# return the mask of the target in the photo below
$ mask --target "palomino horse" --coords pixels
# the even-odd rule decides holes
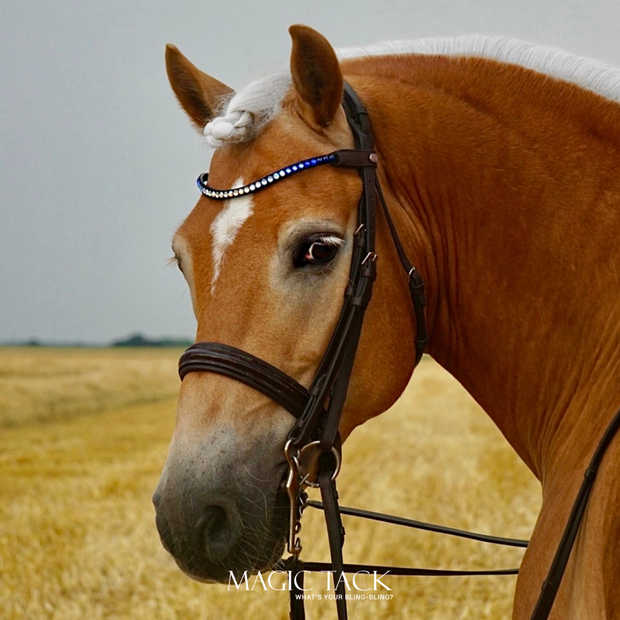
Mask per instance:
[[[261,80],[238,93],[198,70],[172,45],[166,49],[167,72],[173,89],[192,122],[215,148],[208,185],[218,188],[241,187],[294,162],[354,146],[341,104],[344,77],[368,108],[378,156],[378,178],[405,249],[427,283],[426,318],[431,336],[427,352],[460,381],[486,411],[542,484],[543,504],[517,583],[513,618],[529,619],[590,457],[620,401],[620,72],[567,54],[503,39],[475,38],[398,43],[336,54],[328,42],[308,27],[291,27],[293,43],[291,70]],[[263,359],[308,387],[337,321],[347,280],[361,184],[356,171],[323,165],[257,192],[219,202],[203,196],[174,237],[173,248],[190,289],[197,322],[197,339],[230,344]],[[242,383],[217,374],[193,372],[183,380],[171,450],[154,498],[162,541],[185,573],[204,581],[228,581],[228,574],[270,569],[282,555],[287,526],[287,500],[281,484],[287,468],[282,449],[294,419],[283,407]],[[358,425],[387,409],[400,395],[413,372],[415,323],[407,287],[384,216],[377,224],[378,277],[365,322],[340,427],[343,440]],[[620,439],[613,441],[605,456],[550,618],[620,618],[620,484]]]

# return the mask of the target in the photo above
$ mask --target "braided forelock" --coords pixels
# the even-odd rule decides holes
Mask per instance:
[[[227,143],[236,142],[248,142],[255,138],[262,130],[280,111],[282,101],[291,85],[291,77],[289,71],[282,71],[254,82],[234,95],[229,101],[225,103],[219,116],[215,118],[206,125],[204,133],[208,145],[217,149]]]

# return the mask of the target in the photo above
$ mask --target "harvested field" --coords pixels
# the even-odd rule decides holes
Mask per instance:
[[[178,390],[178,379],[176,373],[176,360],[170,350],[153,348],[137,349],[113,348],[92,349],[84,348],[52,348],[36,347],[20,348],[6,347],[0,349],[0,428],[47,421],[57,421],[75,416],[115,409],[129,404],[151,402],[174,397]]]
[[[182,574],[159,543],[150,497],[164,462],[174,423],[177,350],[54,350],[0,349],[0,482],[0,614],[3,619],[191,619],[288,618],[288,593],[264,591],[260,583],[250,592],[193,582]],[[406,393],[392,410],[356,431],[346,445],[339,487],[343,505],[352,505],[484,532],[527,539],[540,503],[539,485],[485,415],[457,383],[431,360],[423,361]],[[389,618],[452,620],[509,619],[515,580],[511,577],[389,578],[384,580],[392,589],[392,600],[350,602],[350,614],[355,620]],[[517,567],[522,552],[383,525],[347,520],[346,560],[448,568]],[[309,510],[304,517],[303,538],[307,559],[328,559],[321,514]],[[334,619],[334,601],[308,601],[308,619]],[[306,580],[313,593],[325,593],[324,576],[316,575]]]

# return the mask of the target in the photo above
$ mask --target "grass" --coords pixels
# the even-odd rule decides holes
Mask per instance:
[[[68,402],[68,411],[39,404],[26,410],[21,420],[18,408],[3,394],[0,419],[5,419],[7,401],[11,423],[0,432],[0,614],[3,619],[189,619],[288,618],[286,592],[232,591],[223,586],[200,585],[184,576],[161,546],[155,527],[150,497],[164,462],[174,423],[174,400],[165,396],[179,385],[174,375],[177,351],[127,351],[1,350],[0,369],[3,391],[19,383],[28,403]],[[492,424],[454,380],[430,360],[423,362],[406,392],[394,408],[355,432],[345,446],[344,467],[338,482],[342,503],[507,536],[527,538],[539,507],[539,486]],[[509,618],[515,579],[511,577],[388,578],[392,601],[351,601],[349,615],[357,620],[391,618],[440,620]],[[379,524],[346,519],[345,560],[448,568],[505,567],[518,565],[521,552]],[[320,512],[307,510],[302,531],[306,559],[327,559],[327,546]],[[332,601],[313,601],[306,604],[309,620],[335,618]],[[306,583],[324,594],[324,576],[314,575]],[[88,390],[78,385],[90,376]],[[87,399],[91,389],[95,403]]]

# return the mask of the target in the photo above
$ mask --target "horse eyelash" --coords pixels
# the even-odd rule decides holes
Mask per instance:
[[[334,247],[342,247],[344,244],[344,240],[335,236],[329,235],[327,236],[320,237],[314,241],[326,245]]]
[[[166,265],[176,267],[182,272],[180,273],[184,273],[181,260],[177,255],[173,255],[166,260]]]

